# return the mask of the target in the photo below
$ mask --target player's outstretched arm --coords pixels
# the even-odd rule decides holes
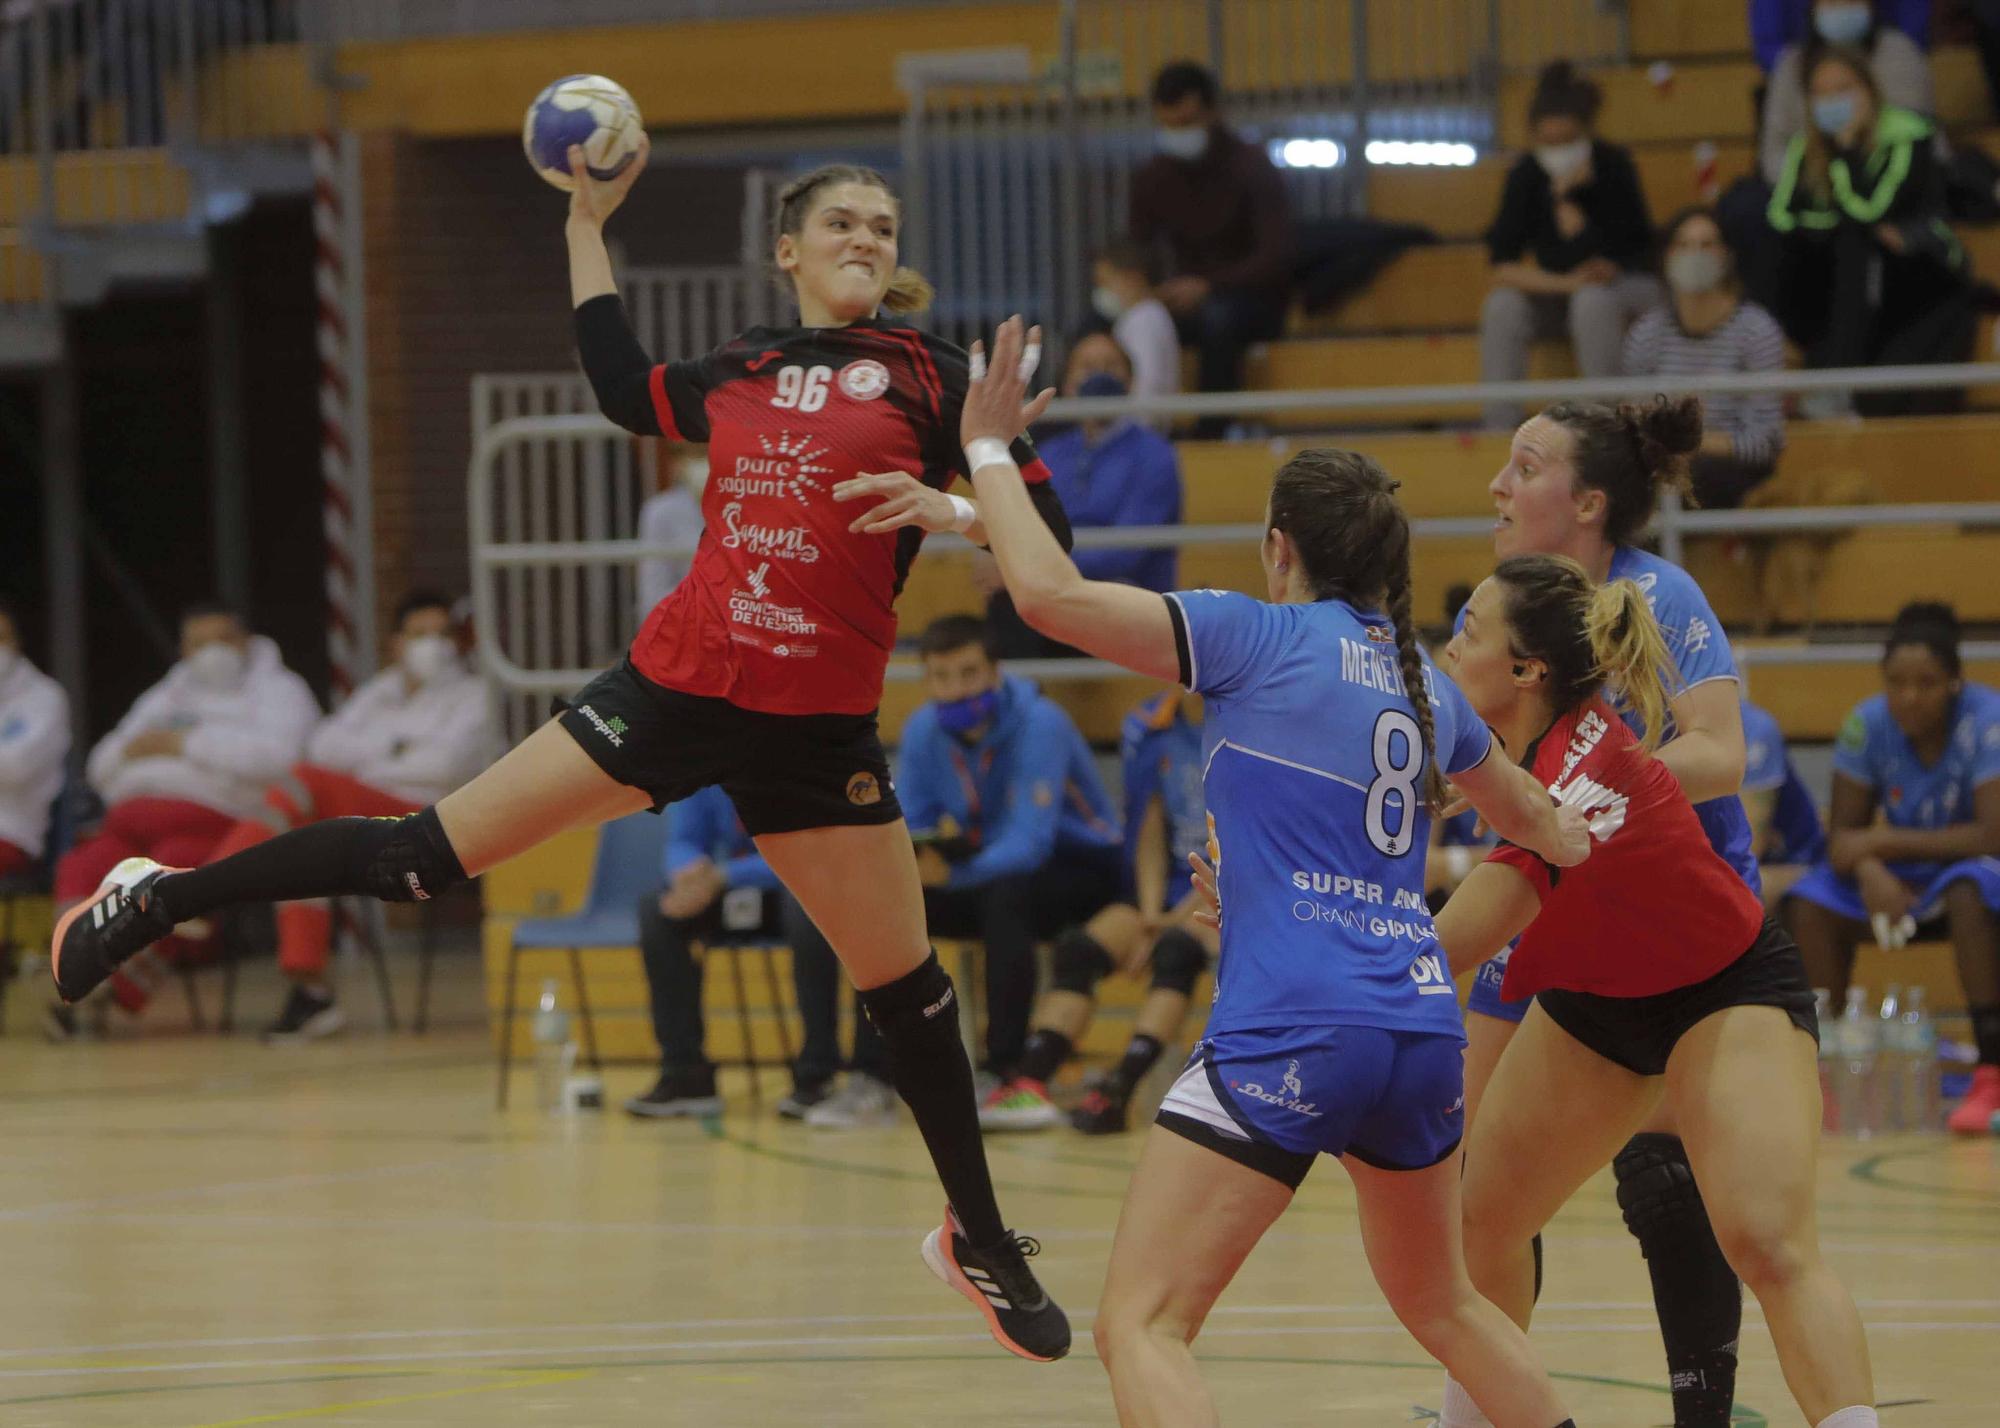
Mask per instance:
[[[1532,773],[1504,756],[1496,742],[1492,753],[1476,766],[1454,772],[1451,781],[1502,839],[1531,851],[1555,867],[1567,867],[1582,863],[1590,854],[1590,834],[1585,817],[1574,808],[1556,805]]]
[[[1141,673],[1169,681],[1179,677],[1179,662],[1173,626],[1165,601],[1158,594],[1129,586],[1085,579],[1036,510],[1007,447],[1011,437],[1037,420],[1054,394],[1048,390],[1026,403],[1026,379],[1020,371],[1024,328],[1017,316],[1000,325],[985,372],[970,383],[961,421],[961,434],[987,540],[1018,613],[1030,626],[1051,637]]]
[[[603,224],[622,203],[646,165],[650,144],[642,133],[635,157],[615,178],[600,182],[589,175],[581,146],[572,146],[568,155],[574,182],[566,226],[573,306],[579,307],[594,297],[617,294],[618,290],[602,231]]]

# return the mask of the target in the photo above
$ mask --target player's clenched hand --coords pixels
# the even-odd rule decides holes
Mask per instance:
[[[1549,852],[1555,854],[1547,860],[1558,867],[1577,866],[1590,856],[1592,837],[1588,815],[1575,806],[1563,805],[1554,809],[1554,840]]]
[[[650,145],[643,132],[639,137],[636,155],[615,178],[603,182],[592,178],[588,171],[582,145],[570,145],[567,156],[574,183],[569,210],[569,220],[601,225],[623,201],[647,163]]]
[[[976,341],[971,352],[970,381],[961,419],[961,445],[980,439],[996,439],[1007,443],[1039,419],[1056,393],[1053,388],[1045,389],[1031,401],[1025,400],[1028,383],[1033,374],[1023,359],[1028,350],[1039,352],[1041,333],[1039,326],[1024,334],[1021,317],[1010,317],[998,327],[989,357],[984,344]]]
[[[848,531],[875,535],[913,525],[933,533],[952,529],[956,511],[948,495],[926,485],[908,472],[864,473],[835,485],[831,491],[836,502],[874,499],[878,502],[851,522]]]

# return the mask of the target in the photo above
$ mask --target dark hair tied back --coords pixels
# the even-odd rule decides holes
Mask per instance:
[[[1606,493],[1607,505],[1605,536],[1614,544],[1627,544],[1642,532],[1653,516],[1659,490],[1672,487],[1686,498],[1691,494],[1688,460],[1700,446],[1704,427],[1702,405],[1699,397],[1659,395],[1645,403],[1558,402],[1540,415],[1568,432],[1572,440],[1571,464],[1580,485]]]

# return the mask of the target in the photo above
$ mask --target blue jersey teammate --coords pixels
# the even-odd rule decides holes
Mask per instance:
[[[1214,1409],[1188,1345],[1210,1308],[1320,1152],[1339,1155],[1355,1186],[1377,1279],[1401,1319],[1496,1421],[1514,1428],[1570,1422],[1527,1341],[1512,1321],[1473,1291],[1458,1243],[1462,1039],[1448,973],[1422,893],[1429,806],[1447,772],[1502,835],[1566,866],[1588,855],[1589,838],[1574,810],[1557,809],[1532,775],[1502,756],[1456,689],[1422,660],[1412,631],[1408,523],[1381,468],[1350,451],[1303,451],[1276,473],[1260,553],[1270,603],[1210,592],[1166,596],[1085,579],[1040,526],[999,435],[1004,411],[1019,412],[1019,320],[1003,324],[989,372],[968,400],[963,429],[987,535],[1020,615],[1044,634],[1158,678],[1174,677],[1207,699],[1204,784],[1222,848],[1223,952],[1208,1033],[1151,1130],[1123,1208],[1095,1331],[1122,1422],[1213,1421]]]

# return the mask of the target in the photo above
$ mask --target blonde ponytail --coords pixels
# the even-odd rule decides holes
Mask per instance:
[[[1666,691],[1669,678],[1677,679],[1676,668],[1662,630],[1639,586],[1627,578],[1608,581],[1589,593],[1583,613],[1583,623],[1598,680],[1611,687],[1638,716],[1644,729],[1642,743],[1650,751],[1659,744],[1667,717]]]
[[[918,270],[901,265],[895,270],[881,304],[882,309],[893,314],[903,315],[925,311],[933,304],[936,294],[933,286]]]

